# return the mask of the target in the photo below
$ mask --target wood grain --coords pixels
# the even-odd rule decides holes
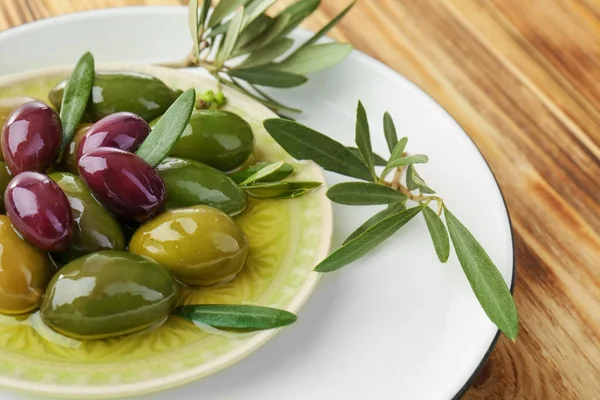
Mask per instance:
[[[521,320],[521,332],[515,345],[502,337],[489,361],[465,396],[466,399],[600,399],[600,0],[359,0],[357,6],[331,34],[389,65],[419,85],[447,109],[472,137],[490,164],[505,195],[515,230],[517,262],[516,298]],[[0,0],[0,30],[40,18],[77,11],[105,7],[146,4],[177,5],[186,0]],[[347,4],[348,0],[327,0],[303,26],[317,30]]]

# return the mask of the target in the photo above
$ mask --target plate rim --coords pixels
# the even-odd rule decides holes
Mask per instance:
[[[474,140],[462,124],[456,120],[452,114],[428,92],[419,85],[398,71],[373,56],[367,54],[360,50],[353,48],[351,53],[386,74],[403,80],[417,89],[439,107],[461,129],[485,164],[494,181],[503,204],[510,233],[510,239],[513,256],[509,290],[513,296],[516,280],[516,258],[515,235],[512,219],[504,193],[490,164]],[[96,9],[75,11],[32,21],[27,21],[19,25],[8,28],[0,32],[0,37],[17,33],[21,30],[27,29],[32,25],[41,25],[58,23],[62,20],[74,19],[93,14],[117,14],[125,12],[132,13],[147,10],[177,12],[188,7],[183,5],[135,5],[133,6],[118,6]],[[496,346],[502,332],[498,328],[486,352],[467,380],[450,400],[460,399],[472,385],[474,381],[485,365]],[[306,35],[314,32],[298,26],[295,31]],[[325,40],[332,40],[327,34]]]

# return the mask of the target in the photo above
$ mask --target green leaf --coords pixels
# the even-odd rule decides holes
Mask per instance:
[[[322,185],[322,182],[302,181],[287,181],[285,182],[278,182],[256,183],[243,187],[244,191],[251,197],[263,199],[267,198],[276,199],[289,199],[296,198],[311,192]]]
[[[387,162],[384,158],[379,155],[375,153],[373,153],[374,161],[374,165],[377,166],[386,166]],[[354,155],[361,159],[362,159],[362,156],[359,149],[355,147],[347,147]]]
[[[312,160],[326,170],[368,181],[374,180],[368,169],[360,159],[355,156],[344,146],[329,137],[296,122],[283,119],[268,119],[263,122],[264,126],[269,133],[290,155],[299,160]]]
[[[239,36],[238,40],[234,49],[233,55],[239,55],[239,50],[250,43],[269,28],[273,22],[273,18],[269,16],[263,14],[258,17],[253,21],[245,28],[242,31]]]
[[[282,11],[280,15],[286,15],[290,17],[289,21],[285,27],[285,29],[280,33],[281,37],[286,35],[297,27],[304,20],[317,9],[320,4],[320,0],[301,0],[294,3]]]
[[[296,315],[287,311],[274,308],[258,306],[244,305],[216,304],[206,304],[202,305],[185,305],[177,308],[173,314],[188,320],[217,328],[226,329],[249,330],[263,330],[277,328],[293,324],[297,319]]]
[[[387,111],[384,115],[384,121],[383,119],[384,127],[384,132],[386,140],[390,154],[392,154],[398,142],[396,130],[395,125],[392,118]]]
[[[430,194],[435,194],[435,191],[428,186],[416,171],[415,167],[412,164],[407,167],[406,180],[408,189],[413,190],[419,189],[421,193]]]
[[[195,105],[195,98],[196,94],[194,89],[188,89],[176,99],[154,126],[146,139],[135,153],[153,167],[158,166],[171,152],[187,125]]]
[[[212,28],[219,24],[229,15],[234,12],[237,8],[241,6],[245,6],[250,0],[221,0],[215,7],[207,25],[208,28]]]
[[[274,101],[267,97],[261,97],[249,91],[238,83],[233,77],[229,77],[231,81],[226,80],[219,76],[218,77],[220,82],[225,85],[232,88],[237,91],[247,96],[252,98],[257,101],[269,108],[275,111],[284,110],[292,112],[301,112],[301,110],[289,107],[286,106],[278,102]],[[255,90],[260,93],[261,93],[255,86],[249,85]]]
[[[366,230],[361,234],[348,242],[316,266],[315,271],[320,272],[331,272],[339,269],[357,260],[375,248],[390,237],[419,213],[424,206],[420,205],[391,215],[379,221]]]
[[[188,10],[188,21],[189,25],[190,33],[192,37],[194,58],[197,58],[199,53],[199,39],[198,35],[199,23],[199,9],[198,0],[190,0]]]
[[[258,171],[241,182],[239,186],[243,186],[260,180],[271,175],[276,172],[284,165],[284,161],[280,161],[268,165]]]
[[[279,71],[264,67],[254,67],[250,68],[232,69],[227,72],[231,76],[236,77],[253,84],[272,87],[285,88],[295,87],[301,85],[307,81],[306,77],[300,75]]]
[[[211,4],[211,0],[204,0],[203,2],[203,6],[200,12],[200,15],[198,21],[198,26],[199,30],[200,28],[204,29],[204,25],[206,21],[206,18],[210,9]]]
[[[345,59],[350,54],[353,49],[352,45],[345,43],[327,43],[325,44],[317,44],[306,47],[299,51],[294,53],[284,60],[279,63],[272,65],[275,69],[292,73],[301,74],[307,74],[317,72],[329,68]]]
[[[244,28],[253,22],[257,18],[261,15],[278,0],[253,0],[247,5],[242,25],[243,29]]]
[[[86,109],[88,101],[91,97],[91,93],[95,76],[94,57],[90,52],[86,52],[79,60],[66,84],[60,110],[60,117],[62,124],[62,138],[59,157],[70,142],[83,115]]]
[[[219,50],[214,63],[218,66],[222,66],[229,57],[230,56],[238,37],[241,27],[244,12],[244,8],[240,8],[235,14],[231,22],[223,43]]]
[[[421,154],[417,154],[409,156],[405,157],[401,157],[396,159],[390,159],[390,160],[381,175],[383,179],[389,172],[398,167],[412,164],[427,163],[428,161],[428,156]]]
[[[245,46],[241,48],[234,54],[239,55],[253,52],[262,48],[266,46],[279,37],[280,37],[280,33],[284,30],[291,16],[283,14],[285,15],[280,15],[273,20],[273,21],[265,31]]]
[[[404,137],[397,141],[396,140],[396,144],[394,147],[391,151],[390,162],[391,162],[402,157],[404,153],[406,146],[408,142],[408,138]]]
[[[483,309],[492,322],[509,338],[514,341],[518,332],[518,317],[516,305],[508,287],[504,279],[484,249],[469,231],[448,209],[444,207],[445,218],[453,245],[460,263],[471,286],[477,298]]]
[[[344,241],[343,245],[354,239],[360,235],[368,229],[380,221],[390,216],[406,209],[406,201],[405,200],[390,204],[389,204],[387,208],[378,213],[374,215],[370,218],[358,228]]]
[[[405,200],[406,196],[399,192],[389,187],[380,184],[368,182],[344,182],[332,186],[327,192],[327,197],[332,201],[339,204],[350,205],[378,205],[394,203],[400,201]]]
[[[294,43],[293,39],[287,38],[281,38],[274,41],[267,46],[253,53],[238,66],[238,68],[246,68],[260,66],[268,64],[291,48]]]
[[[423,215],[425,220],[437,255],[440,261],[444,263],[448,261],[450,250],[450,246],[448,233],[444,224],[439,216],[430,207],[425,207],[423,210]]]
[[[340,22],[342,18],[346,15],[355,4],[356,2],[354,1],[348,6],[328,23],[328,24],[315,34],[306,42],[301,46],[300,46],[298,50],[311,45],[316,42],[322,37],[328,33],[335,25]]]
[[[371,143],[369,126],[366,112],[361,102],[358,102],[355,132],[355,141],[360,151],[362,158],[375,180],[376,178],[374,167],[374,158]]]
[[[279,181],[286,178],[292,174],[295,168],[290,164],[284,162],[277,170],[270,174],[261,178],[256,180],[256,182],[268,182]],[[264,162],[260,162],[244,170],[233,173],[229,175],[232,180],[238,184],[244,181],[257,172],[263,169],[267,166],[274,164],[272,163]]]

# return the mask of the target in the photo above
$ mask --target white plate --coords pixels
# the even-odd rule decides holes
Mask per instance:
[[[495,343],[497,329],[488,319],[477,302],[454,254],[444,266],[437,261],[424,221],[419,217],[374,252],[347,268],[326,276],[300,313],[298,323],[284,330],[262,348],[239,363],[217,374],[183,387],[149,396],[143,399],[273,399],[449,399],[460,395]],[[355,107],[360,98],[370,117],[375,152],[387,154],[381,123],[383,112],[390,111],[400,134],[409,137],[408,152],[429,154],[430,163],[419,168],[421,175],[445,200],[448,206],[475,235],[495,262],[510,287],[514,280],[514,250],[509,217],[497,184],[487,164],[468,136],[454,120],[426,94],[413,84],[387,67],[355,50],[341,65],[312,76],[306,85],[295,89],[270,92],[285,103],[305,110],[298,120],[349,145],[353,143]],[[133,7],[72,14],[28,24],[0,33],[0,75],[51,65],[74,63],[83,52],[91,50],[99,62],[155,62],[181,58],[191,47],[187,25],[187,9],[182,7]],[[335,205],[334,209],[335,227],[334,248],[378,208],[374,207],[356,208]],[[0,398],[8,400],[25,399],[13,393],[0,392]],[[346,179],[328,172],[329,185]],[[293,34],[298,38],[306,38],[309,32],[298,30]]]

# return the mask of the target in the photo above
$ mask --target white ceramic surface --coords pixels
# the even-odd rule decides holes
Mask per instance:
[[[144,400],[201,399],[449,399],[459,393],[479,365],[493,343],[497,330],[481,309],[453,253],[446,265],[438,263],[422,217],[418,217],[376,251],[343,270],[326,276],[300,313],[298,324],[283,331],[254,354],[222,372],[180,388],[144,397]],[[479,239],[499,268],[507,283],[512,284],[514,270],[513,245],[509,219],[498,187],[486,163],[466,133],[443,109],[417,87],[382,64],[358,52],[353,52],[347,60],[332,69],[313,75],[307,84],[297,89],[269,91],[282,101],[305,111],[297,120],[350,145],[354,136],[354,112],[358,99],[362,100],[372,123],[373,145],[376,153],[387,154],[380,118],[385,110],[393,115],[399,134],[409,136],[408,151],[429,154],[430,163],[419,168],[420,175],[446,200],[448,206]],[[185,7],[146,7],[112,9],[64,16],[29,24],[0,33],[0,75],[51,65],[73,63],[84,51],[91,50],[99,62],[154,62],[181,58],[190,48]],[[356,208],[335,205],[334,210],[334,248],[340,245],[344,238],[379,208],[375,207]],[[7,400],[32,399],[1,390],[0,398]],[[328,172],[327,179],[330,185],[347,179]],[[297,38],[307,38],[307,32],[296,31]]]

